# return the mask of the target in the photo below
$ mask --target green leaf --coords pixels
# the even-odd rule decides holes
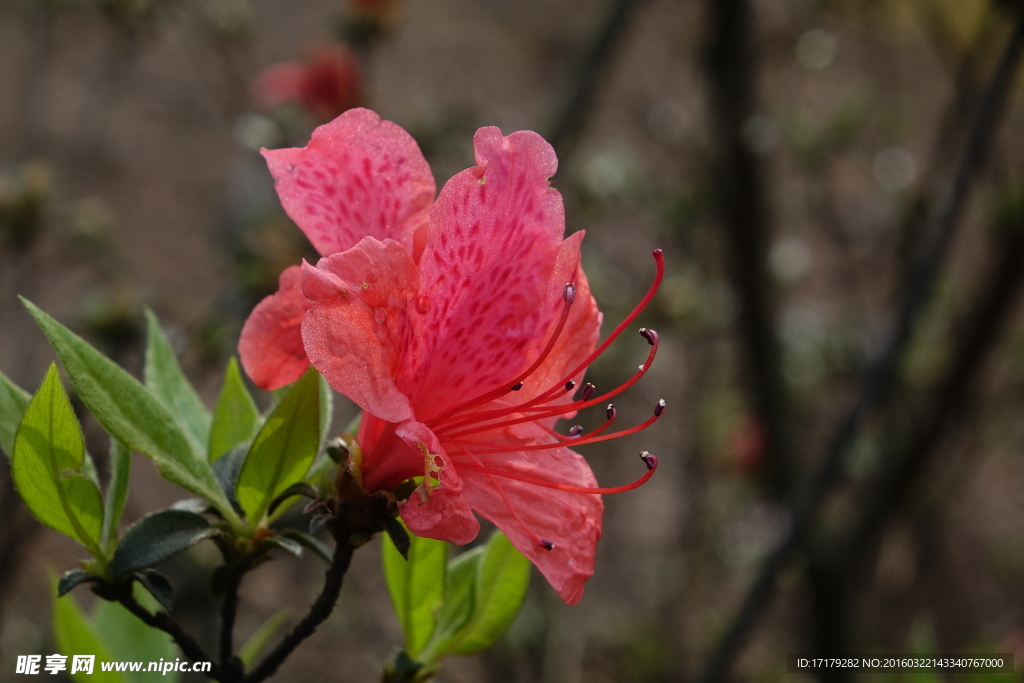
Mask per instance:
[[[383,562],[387,584],[395,611],[405,636],[407,652],[414,657],[420,652],[430,639],[435,627],[435,612],[441,604],[444,597],[448,550],[447,542],[412,536],[407,561],[402,556],[389,538],[382,539]]]
[[[103,503],[98,487],[84,474],[85,452],[81,429],[60,380],[55,363],[51,365],[41,387],[26,409],[16,437],[12,458],[12,476],[17,490],[33,515],[42,523],[81,542],[96,558],[103,558],[100,543],[103,514]]]
[[[58,652],[68,653],[67,668],[69,674],[72,668],[71,654],[90,654],[96,657],[92,674],[86,674],[81,671],[70,676],[77,683],[127,683],[119,672],[103,672],[99,662],[114,660],[107,644],[99,634],[95,626],[86,618],[76,600],[71,595],[61,598],[53,598],[53,627]],[[51,573],[50,578],[53,594],[56,594],[56,577]]]
[[[450,652],[451,648],[457,643],[459,631],[470,622],[476,607],[476,579],[479,565],[483,557],[484,547],[480,546],[459,555],[450,562],[448,567],[444,601],[437,614],[437,625],[429,643],[417,659],[429,663],[436,661]]]
[[[493,645],[505,632],[517,614],[525,598],[529,583],[531,568],[531,562],[517,550],[502,532],[496,531],[489,540],[479,564],[476,577],[474,610],[471,621],[462,628],[450,649],[450,654],[463,655],[474,654]]]
[[[178,419],[197,452],[204,452],[210,437],[211,415],[183,373],[174,352],[162,330],[156,317],[147,306],[145,313],[148,324],[148,339],[145,357],[144,377],[146,385]]]
[[[173,588],[167,579],[159,571],[150,568],[146,568],[131,574],[131,576],[138,580],[150,595],[164,610],[169,612],[172,608],[174,595]],[[154,612],[155,608],[150,610]]]
[[[190,512],[172,509],[153,512],[140,519],[127,529],[115,552],[112,563],[112,572],[116,578],[150,566],[184,551],[197,543],[219,532],[204,517]]]
[[[109,451],[111,472],[105,498],[105,506],[103,536],[103,547],[109,551],[116,543],[118,527],[123,512],[127,497],[131,468],[131,452],[120,443],[117,439],[112,437]]]
[[[197,452],[171,412],[138,381],[83,340],[30,302],[22,300],[52,344],[85,404],[104,427],[130,450],[140,452],[153,459],[163,477],[208,500],[230,521],[237,523],[237,516],[220,489],[206,458]]]
[[[259,424],[259,412],[242,379],[236,359],[232,357],[229,362],[225,374],[224,383],[217,401],[210,433],[208,451],[210,462],[215,461],[234,448],[251,440]]]
[[[301,482],[317,454],[320,439],[319,396],[319,373],[311,367],[293,386],[289,392],[268,417],[250,449],[238,478],[235,495],[253,526],[261,520],[270,503],[293,484]]]
[[[282,609],[272,615],[256,630],[239,650],[237,655],[245,665],[247,669],[253,664],[262,651],[279,630],[285,625],[292,615],[288,610]]]
[[[13,449],[16,432],[22,418],[23,414],[31,399],[31,395],[13,383],[4,375],[0,372],[0,448],[9,459]]]
[[[115,661],[157,661],[161,659],[172,661],[181,655],[170,637],[164,632],[146,625],[119,603],[97,600],[94,608],[92,620],[96,630],[107,644]],[[158,609],[158,603],[140,584],[133,587],[134,598],[152,613]],[[154,678],[153,673],[125,671],[122,675],[128,683],[146,683]],[[172,683],[181,677],[180,672],[169,672],[165,675],[161,674],[160,680]]]

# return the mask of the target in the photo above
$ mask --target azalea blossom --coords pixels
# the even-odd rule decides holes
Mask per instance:
[[[398,509],[408,528],[417,535],[464,544],[474,540],[480,528],[474,512],[494,522],[539,569],[568,604],[582,598],[584,581],[592,575],[603,510],[601,495],[636,488],[652,475],[658,460],[647,452],[640,453],[647,470],[639,480],[624,486],[600,489],[585,459],[570,448],[635,433],[654,422],[666,408],[661,400],[647,421],[622,431],[611,431],[617,410],[607,401],[633,384],[650,369],[658,347],[657,332],[640,329],[650,346],[647,359],[624,385],[603,393],[583,380],[585,369],[632,322],[654,294],[662,278],[663,258],[656,250],[654,283],[636,309],[599,345],[600,314],[580,264],[581,230],[565,238],[562,196],[549,185],[558,164],[552,147],[533,131],[503,136],[497,128],[481,128],[474,137],[476,166],[449,179],[435,201],[433,175],[414,141],[403,129],[364,109],[355,109],[316,130],[307,148],[264,151],[284,208],[323,256],[315,266],[305,262],[282,273],[279,292],[261,301],[246,323],[239,346],[243,366],[258,385],[271,390],[296,380],[311,362],[334,388],[364,409],[358,435],[362,484],[367,491],[394,490],[415,477],[423,478]],[[563,434],[555,430],[557,421],[599,404],[606,412],[605,424],[586,434],[576,425]]]
[[[362,99],[362,73],[359,61],[354,54],[341,44],[335,44],[321,47],[313,51],[305,61],[285,62],[273,65],[262,71],[256,78],[252,87],[252,95],[258,105],[267,109],[289,102],[300,102],[317,120],[328,121],[360,103]]]

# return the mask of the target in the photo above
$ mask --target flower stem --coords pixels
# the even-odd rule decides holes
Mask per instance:
[[[172,637],[181,649],[183,654],[194,662],[211,662],[211,670],[206,674],[211,678],[218,681],[224,681],[223,671],[220,666],[212,661],[192,635],[185,631],[170,615],[163,611],[151,613],[136,601],[129,591],[119,597],[118,602],[139,619],[149,626],[163,631]]]
[[[260,663],[257,667],[244,678],[244,683],[258,683],[272,676],[283,662],[300,643],[314,633],[318,626],[330,616],[335,606],[355,548],[348,541],[347,537],[338,537],[331,564],[325,574],[325,581],[323,589],[311,606],[308,613]]]

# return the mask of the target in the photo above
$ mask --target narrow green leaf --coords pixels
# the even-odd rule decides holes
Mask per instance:
[[[261,520],[270,503],[293,484],[301,482],[317,454],[320,439],[319,396],[319,373],[311,367],[293,386],[291,390],[267,418],[249,451],[238,478],[236,489],[237,500],[253,525]]]
[[[112,572],[116,578],[147,567],[182,552],[202,540],[211,537],[218,532],[203,516],[181,510],[162,510],[146,515],[127,529],[115,552],[112,563]]]
[[[291,614],[288,610],[282,609],[272,615],[256,630],[239,650],[237,655],[247,668],[252,665],[265,647],[276,634],[287,622],[291,618]]]
[[[4,375],[0,372],[0,449],[10,458],[14,445],[15,435],[23,414],[31,399],[31,395],[13,383]]]
[[[297,529],[285,529],[279,532],[280,536],[289,539],[310,550],[319,557],[329,566],[333,560],[333,553],[332,549],[318,539]]]
[[[114,660],[122,661],[173,661],[181,654],[168,634],[144,624],[119,603],[99,600],[95,604],[92,620],[96,630],[107,644]],[[135,584],[133,590],[136,600],[150,611],[155,612],[159,607],[157,602],[141,585]],[[122,674],[127,683],[145,683],[154,680],[154,674],[144,672],[126,672]],[[170,683],[180,680],[180,672],[169,672],[165,675],[161,673],[160,680]]]
[[[319,441],[318,451],[323,448],[328,440],[333,417],[333,390],[322,375],[318,375],[319,403],[319,416],[320,420]]]
[[[81,430],[62,385],[55,364],[51,364],[41,387],[26,409],[16,437],[12,461],[12,476],[19,493],[33,515],[42,523],[79,541],[97,558],[103,557],[99,544],[103,517],[103,502],[98,488],[83,472],[85,453]]]
[[[151,568],[148,568],[132,573],[131,577],[135,577],[157,604],[168,612],[172,609],[174,596],[173,589],[170,583],[163,574],[156,570]],[[155,607],[150,609],[151,613],[155,611]]]
[[[62,597],[74,588],[83,583],[92,583],[100,580],[103,578],[81,569],[74,569],[66,572],[60,577],[56,585],[57,593],[57,598]]]
[[[144,377],[146,386],[165,404],[178,419],[190,439],[195,450],[202,453],[205,449],[210,437],[211,416],[208,410],[184,374],[169,342],[162,330],[154,313],[147,306],[145,310],[148,326],[148,338],[145,359]]]
[[[161,475],[180,486],[208,500],[226,517],[237,522],[237,517],[218,485],[206,458],[193,448],[189,439],[171,412],[138,381],[83,340],[30,302],[22,300],[52,344],[85,404],[104,427],[130,450],[141,452],[154,460]]]
[[[242,379],[236,359],[232,357],[229,362],[225,374],[224,383],[217,401],[210,433],[208,451],[210,462],[215,461],[232,449],[251,440],[259,424],[259,412]]]
[[[73,596],[69,596],[53,599],[53,628],[58,652],[68,653],[67,668],[69,674],[72,669],[73,663],[71,656],[75,654],[86,654],[95,655],[94,667],[91,675],[80,671],[70,676],[77,683],[127,683],[119,672],[103,672],[99,662],[113,660],[110,649],[93,624],[87,619]],[[51,573],[52,595],[56,594],[56,577]]]
[[[478,569],[485,549],[481,546],[456,556],[448,565],[444,600],[437,614],[437,625],[429,643],[416,659],[429,664],[435,662],[450,652],[451,648],[457,643],[459,631],[471,621],[476,607],[476,581]]]
[[[394,608],[406,639],[406,651],[415,658],[431,638],[435,627],[435,612],[444,598],[448,551],[447,542],[412,536],[407,562],[388,537],[382,538],[382,553],[386,580]]]
[[[112,437],[110,447],[110,478],[106,492],[103,537],[103,547],[111,551],[116,542],[118,526],[126,503],[131,469],[131,452],[120,443],[117,439]]]
[[[478,568],[476,579],[476,596],[472,619],[459,632],[448,652],[457,655],[471,655],[490,647],[503,635],[517,614],[525,598],[529,583],[531,568],[530,561],[518,551],[501,531],[496,531],[489,540]]]

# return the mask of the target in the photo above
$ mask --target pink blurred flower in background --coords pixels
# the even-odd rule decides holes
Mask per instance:
[[[286,103],[295,102],[302,104],[315,119],[321,122],[329,121],[362,102],[363,94],[363,83],[361,66],[355,55],[343,45],[335,44],[320,47],[312,51],[306,61],[286,62],[273,65],[262,71],[255,79],[252,88],[252,94],[256,104],[262,108],[269,109]]]
[[[641,453],[648,472],[633,484],[602,490],[583,457],[567,448],[632,434],[653,423],[665,409],[661,400],[647,422],[619,432],[605,433],[617,414],[608,404],[605,424],[586,435],[579,426],[562,435],[554,430],[556,422],[619,394],[645,374],[656,356],[658,334],[641,329],[651,347],[647,360],[625,384],[600,396],[592,384],[580,385],[587,366],[629,325],[655,293],[663,272],[661,252],[655,252],[658,276],[642,302],[599,347],[601,317],[578,259],[583,231],[565,238],[562,196],[549,185],[557,165],[553,148],[533,131],[503,136],[497,128],[480,128],[474,139],[477,165],[452,177],[434,202],[434,179],[417,145],[405,131],[365,109],[355,109],[315,131],[307,148],[264,151],[284,207],[322,256],[317,265],[292,266],[281,275],[279,292],[258,304],[244,327],[239,347],[244,367],[257,385],[272,390],[295,380],[311,362],[334,388],[364,409],[359,433],[361,482],[368,491],[393,490],[414,477],[423,477],[399,511],[413,534],[464,544],[474,540],[480,528],[473,511],[494,522],[540,570],[568,604],[582,598],[584,582],[592,573],[603,510],[600,494],[634,489],[650,477],[658,463],[652,454]]]

